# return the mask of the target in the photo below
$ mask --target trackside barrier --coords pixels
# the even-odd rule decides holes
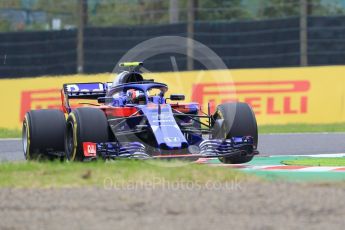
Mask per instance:
[[[198,71],[171,73],[157,73],[147,74],[146,78],[153,78],[157,81],[169,84],[169,93],[182,93],[186,95],[186,101],[192,101],[199,102],[203,111],[207,112],[207,103],[210,102],[211,110],[214,110],[216,104],[232,101],[241,101],[249,103],[256,114],[259,124],[309,123],[313,124],[345,122],[345,66],[334,66],[328,67],[286,68],[264,69],[225,70],[205,71]],[[63,83],[92,82],[104,82],[112,80],[114,74],[98,74],[96,75],[78,75],[58,77],[31,78],[21,79],[8,79],[0,80],[0,94],[2,109],[0,123],[0,127],[7,128],[20,128],[25,112],[31,109],[56,108],[61,108],[60,90]]]

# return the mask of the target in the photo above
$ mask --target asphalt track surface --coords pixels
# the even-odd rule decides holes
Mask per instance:
[[[258,148],[261,155],[299,155],[320,154],[345,153],[345,133],[302,133],[300,134],[271,134],[259,135],[259,144]],[[21,141],[20,139],[0,139],[0,161],[17,161],[24,160]]]

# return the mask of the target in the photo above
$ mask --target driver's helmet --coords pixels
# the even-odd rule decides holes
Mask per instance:
[[[136,72],[122,71],[124,72],[119,73],[115,78],[112,85],[114,86],[127,83],[136,82],[140,82],[144,80],[142,75],[140,73]]]
[[[131,103],[138,104],[145,103],[146,100],[145,95],[143,91],[133,89],[129,89],[128,91],[127,89],[126,95],[127,99],[127,103]]]

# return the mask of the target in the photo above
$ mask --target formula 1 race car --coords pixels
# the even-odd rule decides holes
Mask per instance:
[[[132,158],[139,159],[186,159],[195,160],[199,158],[218,158],[224,163],[244,163],[249,161],[257,154],[258,134],[255,116],[251,108],[245,103],[226,103],[218,105],[215,113],[211,115],[209,107],[205,114],[197,103],[179,103],[170,101],[180,101],[185,99],[184,95],[176,94],[165,97],[169,87],[165,84],[144,79],[140,69],[143,64],[139,62],[119,64],[130,70],[121,72],[112,83],[82,83],[64,84],[61,92],[62,110],[34,110],[27,112],[23,123],[22,136],[25,159],[55,158],[66,159],[72,161],[86,161],[99,158],[106,159]],[[73,108],[70,104],[71,99],[85,99],[85,101],[95,100],[97,103],[84,102],[88,106]]]

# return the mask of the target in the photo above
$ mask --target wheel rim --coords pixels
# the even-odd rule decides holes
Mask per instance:
[[[26,122],[23,123],[22,135],[22,139],[23,151],[26,158],[26,159],[28,158],[27,154],[28,142],[28,133],[27,133],[28,131]]]
[[[67,130],[65,138],[66,138],[65,140],[66,156],[68,160],[70,160],[72,151],[73,151],[74,147],[74,141],[73,128],[73,124],[69,123],[67,126]]]

